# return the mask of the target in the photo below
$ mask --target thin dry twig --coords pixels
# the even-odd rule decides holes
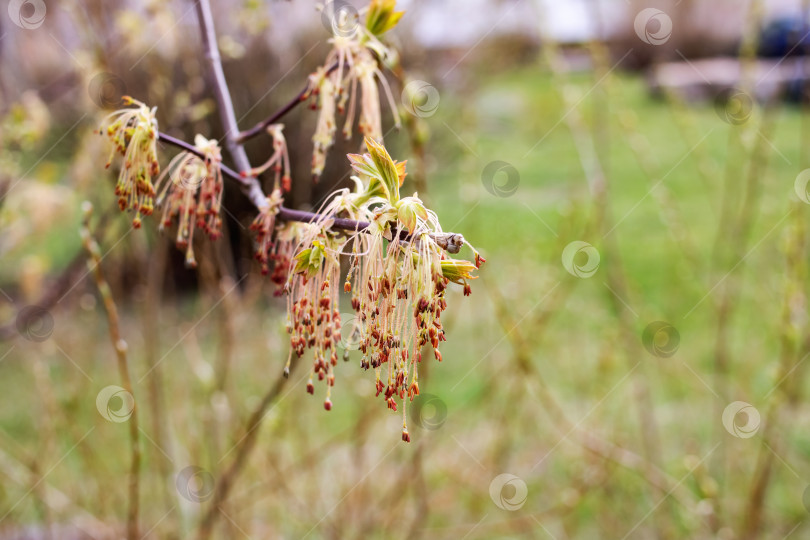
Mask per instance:
[[[217,481],[211,504],[204,516],[198,529],[197,536],[199,540],[210,538],[215,524],[221,513],[222,508],[229,495],[234,483],[244,467],[250,454],[255,446],[260,427],[270,406],[278,399],[285,385],[287,379],[280,375],[248,420],[245,427],[245,432],[235,447],[235,456],[231,464]],[[297,359],[294,355],[290,368],[291,374],[297,365]]]
[[[163,373],[159,360],[160,356],[160,302],[170,246],[167,240],[160,238],[157,242],[145,273],[145,288],[146,292],[142,317],[144,350],[144,357],[148,368],[147,385],[147,393],[149,401],[149,414],[151,418],[152,436],[155,440],[152,455],[160,475],[161,496],[165,507],[169,508],[173,493],[174,483],[170,458],[173,454],[173,450],[168,432]]]
[[[89,257],[88,266],[93,274],[107,314],[109,335],[113,346],[116,352],[119,374],[122,380],[122,386],[130,395],[134,395],[130,377],[127,356],[128,345],[121,336],[118,312],[111,290],[105,278],[101,265],[102,255],[98,244],[91,234],[89,222],[92,215],[92,205],[86,201],[83,206],[84,217],[80,231],[83,243]],[[127,522],[127,539],[132,540],[140,538],[138,532],[140,455],[137,407],[133,408],[128,422],[129,426],[131,461],[128,485],[129,503]]]
[[[629,298],[629,293],[615,235],[607,234],[612,231],[609,213],[609,199],[608,178],[602,163],[602,159],[579,111],[577,105],[567,93],[559,92],[568,111],[565,120],[573,136],[576,149],[582,163],[594,201],[593,225],[596,231],[602,232],[606,248],[612,255],[605,267],[609,287],[613,292],[608,294],[614,314],[620,323],[621,336],[628,352],[628,367],[633,368],[631,350],[638,347],[634,336],[633,323],[619,298]],[[649,470],[647,476],[651,475],[652,468],[660,465],[661,445],[646,378],[643,374],[633,374],[632,380],[639,418],[641,438],[645,456],[644,464]],[[551,70],[557,88],[565,88],[563,74],[569,72],[566,63],[555,44],[549,41],[543,49],[545,59]],[[607,57],[603,50],[594,49],[593,56],[596,67],[594,77],[601,81],[609,81],[610,75],[605,61]],[[655,525],[659,536],[664,536],[667,526],[661,509],[654,512]]]

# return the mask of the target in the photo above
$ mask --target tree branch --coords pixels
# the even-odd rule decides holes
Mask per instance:
[[[299,210],[292,209],[282,206],[280,206],[277,218],[286,221],[290,221],[311,222],[322,217],[320,214]],[[331,228],[334,229],[350,231],[363,231],[369,226],[368,222],[352,220],[353,219],[339,218],[335,217]]]
[[[286,104],[279,109],[264,120],[256,124],[254,127],[240,133],[236,138],[236,142],[240,144],[264,132],[267,127],[275,123],[301,103],[307,100],[312,90],[308,80],[306,86],[293,98]],[[332,73],[338,66],[337,62],[326,70],[326,74]]]
[[[244,177],[225,165],[220,164],[220,169],[225,176],[235,181],[241,186],[242,190],[259,210],[263,208],[252,198],[254,182],[258,188],[258,180],[253,177]],[[300,210],[291,209],[281,205],[278,210],[277,219],[284,221],[294,221],[310,223],[322,218],[322,214]],[[359,221],[345,218],[333,217],[332,229],[361,232],[368,228],[370,224],[364,221]],[[191,144],[161,132],[158,132],[158,140],[176,146],[201,158],[205,158],[204,154]],[[431,237],[435,240],[450,253],[455,253],[458,251],[447,248],[445,241],[451,237],[461,237],[456,233],[448,232],[446,233],[431,233]],[[409,238],[405,231],[400,231],[399,238],[405,240]],[[262,202],[265,196],[261,192]]]
[[[252,169],[244,149],[236,140],[239,130],[234,111],[232,100],[223,71],[220,54],[218,48],[209,0],[195,0],[202,37],[202,41],[214,81],[214,88],[219,112],[225,131],[226,147],[231,155],[237,168],[243,171],[248,171]],[[267,205],[266,198],[257,179],[253,177],[244,177],[242,183],[244,192],[257,208],[263,208]]]
[[[191,144],[161,132],[158,132],[158,140],[171,145],[178,147],[203,159],[205,159],[206,155]],[[241,176],[239,173],[228,167],[223,164],[220,164],[220,169],[223,174],[238,182],[245,189],[249,188],[251,183],[249,178]]]
[[[259,184],[254,177],[245,177],[225,165],[220,164],[220,169],[224,175],[237,182],[245,193],[258,209],[262,209],[251,196],[253,183]],[[291,209],[281,206],[279,209],[278,218],[284,221],[292,221],[311,222],[321,217],[316,213]],[[205,155],[193,145],[161,132],[158,135],[159,140],[177,147],[204,159]],[[362,231],[370,225],[366,222],[340,218],[335,218],[332,228],[342,230]]]
[[[265,132],[267,127],[277,122],[284,116],[299,104],[307,100],[311,91],[308,81],[306,86],[293,98],[286,104],[267,118],[249,129],[240,133],[236,138],[236,142],[241,144],[250,139]]]
[[[226,133],[226,147],[231,155],[237,168],[244,172],[252,169],[245,151],[240,142],[259,133],[268,126],[278,120],[306,98],[310,89],[309,84],[291,101],[271,116],[244,133],[239,132],[230,93],[225,78],[220,58],[209,0],[195,0],[205,53],[211,68],[219,111]],[[252,176],[243,176],[232,169],[220,164],[221,171],[228,177],[238,182],[246,196],[260,210],[266,207],[268,203],[257,178]],[[321,217],[318,213],[295,210],[280,206],[278,214],[279,219],[289,221],[311,222]],[[334,217],[332,228],[349,231],[363,231],[370,225],[366,222]],[[159,133],[159,140],[179,147],[200,157],[205,156],[192,145],[163,133]],[[453,233],[440,233],[441,237],[457,236]],[[327,73],[335,69],[337,64],[328,67]]]

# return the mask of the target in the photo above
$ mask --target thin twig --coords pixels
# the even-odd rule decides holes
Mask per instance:
[[[538,397],[542,402],[543,409],[547,411],[555,429],[561,433],[577,436],[573,440],[591,453],[636,473],[661,494],[670,494],[687,509],[693,510],[697,502],[688,490],[679,487],[679,482],[654,463],[630,450],[606,440],[574,423],[566,414],[563,407],[553,395],[544,377],[531,360],[531,352],[535,347],[529,340],[537,337],[538,329],[526,334],[510,314],[508,303],[503,297],[498,287],[488,287],[489,291],[498,316],[496,318],[501,324],[514,351],[512,358],[528,388],[534,388],[534,382],[539,390]]]
[[[799,337],[806,334],[806,325],[803,312],[807,303],[807,297],[805,285],[807,272],[806,255],[806,218],[800,210],[803,201],[794,201],[792,205],[792,224],[788,228],[784,245],[785,257],[785,273],[784,292],[780,325],[780,363],[779,390],[764,416],[764,426],[758,460],[748,494],[745,514],[740,533],[743,538],[755,538],[763,528],[766,517],[763,512],[773,474],[774,457],[781,451],[782,440],[774,435],[783,430],[784,408],[790,410],[798,401],[796,381],[803,378],[798,368],[807,352]],[[810,126],[806,120],[807,115],[803,113],[800,129],[800,143],[802,148],[807,142]],[[807,10],[810,6],[810,0],[803,0],[802,5],[804,9],[806,24],[810,16]],[[809,105],[804,86],[805,95],[801,103],[802,112],[806,113]],[[804,69],[808,68],[808,61],[804,60]],[[800,164],[802,169],[807,166],[807,162]]]
[[[236,138],[236,142],[241,144],[250,139],[265,132],[267,127],[277,122],[284,116],[292,110],[299,104],[305,102],[309,97],[311,89],[308,82],[305,87],[293,98],[286,104],[267,118],[257,124],[253,127],[239,134]]]
[[[276,219],[284,221],[314,222],[324,217],[320,214],[301,210],[291,209],[280,205]],[[331,229],[362,232],[369,227],[369,223],[345,218],[332,217]],[[248,197],[252,197],[253,185],[255,178],[242,176],[230,168],[224,165],[219,166],[224,175],[239,183]],[[178,147],[200,157],[205,157],[202,152],[186,142],[163,133],[159,133],[159,140]],[[457,233],[447,232],[449,233],[432,233],[433,238],[452,236]],[[252,198],[251,200],[257,208],[262,208]],[[399,238],[407,238],[401,233]]]
[[[235,139],[237,143],[242,144],[246,141],[265,132],[268,127],[277,122],[301,103],[305,102],[310,96],[313,89],[308,80],[307,83],[301,91],[287,103],[268,117],[257,124],[253,127],[240,133]],[[337,68],[339,64],[335,63],[326,70],[325,74],[329,74]]]
[[[262,208],[252,197],[254,182],[258,185],[255,178],[242,176],[232,169],[224,165],[219,166],[224,175],[236,181],[257,208]],[[280,205],[277,218],[283,221],[289,221],[312,222],[321,218],[320,214],[306,211],[290,209]],[[359,221],[342,218],[335,218],[331,228],[350,231],[363,231],[369,226],[368,222]],[[203,158],[204,154],[192,145],[186,142],[163,133],[159,133],[159,140],[178,147]]]
[[[210,537],[213,531],[213,527],[220,515],[223,506],[237,477],[243,468],[255,444],[259,429],[270,407],[278,398],[286,383],[287,377],[279,377],[263,398],[260,404],[254,411],[245,426],[245,432],[237,444],[235,450],[235,456],[231,464],[217,481],[211,504],[201,522],[197,535],[198,540],[204,540]],[[297,357],[294,356],[290,369],[291,374],[297,365]]]
[[[713,363],[715,380],[713,387],[720,397],[715,404],[715,417],[720,418],[731,399],[730,371],[732,358],[731,346],[734,314],[739,307],[740,293],[740,280],[731,275],[732,271],[743,260],[750,241],[751,226],[761,212],[761,172],[764,168],[768,152],[763,138],[752,140],[745,136],[758,128],[756,118],[752,118],[738,129],[733,126],[729,129],[727,155],[741,158],[727,160],[723,183],[720,220],[714,241],[714,271],[728,277],[718,288],[715,312],[716,329],[714,339]],[[755,36],[762,16],[762,0],[757,0],[749,4],[744,41],[740,47],[741,89],[751,95],[755,84],[754,75],[757,45]],[[721,444],[709,468],[719,487],[716,498],[717,511],[722,527],[729,519],[726,492],[727,480],[732,474],[729,467],[729,447],[719,422],[716,428]],[[764,126],[772,121],[766,111],[762,120]],[[744,191],[739,185],[742,177],[746,178]],[[740,194],[744,197],[741,203]]]
[[[195,0],[202,40],[214,79],[219,112],[226,131],[226,145],[238,169],[248,171],[252,169],[243,147],[237,143],[236,138],[239,133],[231,98],[221,63],[209,0]],[[258,429],[264,418],[266,410],[277,399],[286,382],[286,377],[279,377],[276,382],[269,390],[247,424],[246,432],[238,444],[234,460],[217,483],[212,503],[200,524],[198,535],[201,540],[210,537],[214,526],[221,513],[222,507],[237,476],[243,467],[254,446]],[[257,208],[261,209],[267,206],[266,198],[256,177],[242,177],[237,175],[240,179],[243,191]],[[317,215],[311,214],[306,220],[314,220]],[[296,211],[288,211],[297,216],[304,217]]]
[[[84,246],[89,256],[88,266],[93,272],[98,290],[101,295],[107,316],[110,339],[116,352],[119,373],[122,380],[122,386],[129,394],[134,396],[130,378],[127,357],[127,345],[121,336],[118,312],[112,293],[103,273],[101,266],[102,255],[98,244],[93,237],[89,227],[89,221],[92,214],[92,205],[88,201],[84,205],[84,217],[80,232]],[[131,454],[131,462],[128,487],[129,497],[129,505],[127,521],[127,540],[138,540],[139,486],[140,460],[139,436],[137,408],[133,408],[128,422],[129,427]]]
[[[608,295],[614,315],[618,320],[622,340],[628,352],[626,359],[629,370],[633,371],[634,348],[638,347],[634,334],[633,321],[617,298],[629,298],[629,291],[615,235],[610,235],[611,225],[608,177],[605,164],[604,140],[599,141],[600,135],[604,139],[604,121],[599,119],[593,134],[589,133],[587,126],[575,103],[567,93],[560,91],[560,97],[568,110],[564,120],[571,132],[577,152],[594,200],[594,216],[592,220],[594,228],[603,234],[604,250],[612,254],[605,266],[606,280],[610,289],[619,293]],[[631,381],[639,419],[640,436],[644,452],[644,466],[648,468],[646,477],[651,477],[654,468],[660,468],[661,444],[648,383],[642,367],[641,374],[633,374]],[[543,56],[550,69],[556,89],[566,88],[567,81],[565,76],[570,70],[556,43],[549,41],[543,49]],[[607,54],[605,50],[595,46],[590,50],[595,67],[595,78],[600,77],[594,87],[603,82],[609,85],[611,72],[607,64]],[[654,511],[654,529],[659,537],[670,536],[670,525],[665,518],[665,508]],[[608,98],[602,94],[603,101]],[[607,107],[602,103],[603,111]]]
[[[82,278],[82,272],[86,272],[86,263],[85,256],[80,246],[73,257],[57,278],[47,287],[43,293],[33,304],[46,310],[51,311],[76,285],[78,280]],[[19,335],[14,320],[0,327],[0,341],[11,340]],[[104,229],[105,225],[112,213],[111,209],[101,215],[99,222],[99,228]]]
[[[206,154],[191,144],[162,132],[158,132],[158,140],[178,147],[203,159],[206,159]],[[240,183],[240,184],[247,185],[248,183],[247,179],[232,169],[220,163],[220,169],[225,175],[230,177]]]
[[[244,149],[240,144],[243,137],[238,128],[231,97],[224,74],[219,53],[209,0],[195,0],[205,53],[211,69],[214,80],[214,87],[221,119],[226,131],[226,146],[239,170],[248,171],[252,169]],[[244,193],[258,209],[265,208],[268,203],[257,178],[253,176],[243,176],[225,166],[219,166],[223,173],[239,183]],[[319,218],[319,214],[297,210],[288,209],[281,206],[278,215],[278,220],[311,222]],[[307,96],[308,85],[298,96],[279,111],[246,133],[250,133],[257,129],[261,130],[283,116],[297,104],[301,102],[301,96]],[[368,223],[334,217],[333,229],[362,231],[368,227]],[[189,144],[160,132],[159,140],[172,144],[204,158],[201,152]],[[338,66],[334,65],[329,67],[328,72]]]
[[[231,97],[225,77],[217,44],[216,35],[209,0],[195,0],[202,37],[202,41],[214,81],[214,89],[218,105],[218,109],[225,131],[225,144],[235,163],[237,168],[242,171],[248,171],[252,169],[245,151],[236,139],[240,132],[238,127]],[[266,198],[258,181],[255,177],[244,177],[243,190],[257,208],[263,208],[267,205]]]
[[[26,488],[34,478],[41,483],[41,500],[56,514],[65,516],[65,520],[89,538],[96,539],[111,538],[115,537],[115,532],[112,527],[96,517],[76,502],[72,497],[49,484],[46,480],[32,469],[32,465],[16,458],[0,447],[0,472],[4,476],[4,486],[15,484]]]
[[[166,401],[163,374],[160,362],[161,324],[160,302],[163,295],[163,286],[166,273],[168,255],[170,247],[168,242],[164,237],[156,242],[152,256],[147,259],[147,267],[143,273],[146,277],[143,284],[146,291],[142,316],[144,351],[144,359],[148,368],[147,391],[150,420],[154,440],[152,457],[160,478],[160,493],[156,493],[154,497],[162,497],[165,508],[171,508],[174,491],[174,481],[172,473],[172,457],[174,453],[166,420],[170,417],[166,412]],[[169,530],[176,517],[172,516],[169,520]]]

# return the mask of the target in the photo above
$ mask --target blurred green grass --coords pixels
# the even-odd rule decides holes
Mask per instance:
[[[305,356],[262,430],[257,450],[230,507],[239,522],[272,534],[326,538],[346,530],[376,538],[390,537],[391,527],[419,516],[420,497],[426,497],[430,512],[416,528],[425,538],[517,538],[538,530],[534,521],[577,538],[597,538],[605,531],[621,536],[642,519],[632,538],[648,538],[655,499],[639,476],[595,458],[558,432],[534,392],[537,388],[516,365],[512,332],[532,335],[542,300],[556,285],[576,281],[572,292],[531,350],[530,361],[570,417],[584,429],[641,454],[637,413],[627,367],[641,361],[661,432],[661,467],[696,494],[696,481],[684,464],[685,456],[705,457],[723,428],[713,412],[714,286],[733,280],[742,280],[731,328],[731,387],[734,397],[765,406],[764,397],[777,381],[778,337],[783,260],[780,243],[799,165],[801,113],[788,106],[781,109],[769,143],[778,148],[761,177],[761,208],[750,235],[751,254],[725,278],[728,268],[712,269],[726,162],[730,132],[742,129],[722,122],[711,104],[698,104],[684,113],[648,95],[642,77],[616,74],[606,98],[590,73],[572,75],[570,87],[589,126],[605,121],[596,149],[605,159],[618,254],[608,251],[601,237],[583,237],[591,198],[577,150],[564,119],[567,113],[547,72],[525,67],[460,93],[444,90],[437,114],[426,120],[431,127],[428,204],[439,214],[445,229],[463,233],[488,259],[469,299],[453,291],[445,319],[448,337],[441,365],[430,359],[420,385],[422,392],[437,395],[448,409],[447,421],[435,432],[412,427],[414,445],[399,443],[400,416],[390,414],[373,394],[373,374],[361,372],[357,356],[338,368],[332,413],[323,412],[320,384],[313,399],[303,391],[309,356]],[[98,390],[119,381],[100,305],[85,308],[58,307],[53,337],[42,344],[18,341],[2,362],[0,428],[14,455],[45,470],[57,463],[46,479],[103,520],[123,520],[127,458],[126,426],[105,421],[94,409]],[[231,378],[224,395],[215,394],[194,372],[188,340],[197,340],[203,363],[216,364],[223,331],[211,297],[164,307],[160,313],[160,364],[167,400],[164,420],[171,428],[173,471],[191,463],[218,472],[239,418],[245,418],[280,372],[287,355],[280,302],[261,300],[251,312],[239,312]],[[793,416],[768,501],[768,537],[779,538],[806,514],[800,497],[810,474],[805,457],[810,444],[807,414]],[[144,523],[156,523],[165,512],[157,468],[165,450],[156,448],[148,404],[142,321],[144,305],[137,297],[124,304],[124,332],[129,345],[144,438]],[[600,249],[603,262],[620,256],[632,296],[621,299],[633,313],[639,344],[631,351],[622,349],[620,325],[610,310],[604,274],[580,281],[566,273],[560,261],[561,247],[574,240],[588,241]],[[721,494],[731,515],[739,514],[760,446],[753,440],[729,439]],[[701,265],[692,269],[664,222],[651,188],[660,179],[676,203]],[[503,472],[515,473],[528,483],[529,496],[522,512],[510,513],[493,506],[488,489],[492,478]],[[680,349],[670,360],[652,357],[640,346],[643,327],[655,320],[671,321],[681,334]],[[515,195],[497,198],[485,189],[480,176],[485,165],[499,159],[517,168],[521,178]],[[650,180],[641,168],[617,119],[630,111],[638,118],[635,135],[647,138],[659,176]],[[14,506],[27,489],[6,484],[0,492],[0,513],[10,512],[17,524],[41,520],[31,496]],[[698,535],[700,518],[675,505],[678,538]],[[704,183],[690,150],[699,142],[718,175]],[[419,493],[410,466],[420,452],[427,489]],[[687,114],[700,140],[682,136],[675,114]],[[513,320],[500,320],[494,298],[502,294]],[[182,520],[188,524],[200,507],[182,504]],[[58,460],[92,427],[79,451]],[[59,230],[54,237],[73,244],[73,230]],[[57,240],[37,245],[41,251],[62,250]],[[578,483],[595,477],[594,487],[578,488]],[[367,515],[380,504],[379,515]]]

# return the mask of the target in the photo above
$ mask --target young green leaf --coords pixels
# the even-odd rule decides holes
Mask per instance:
[[[374,35],[379,36],[391,29],[398,23],[405,11],[395,12],[396,0],[372,0],[369,6],[366,21],[366,27]]]
[[[389,202],[395,204],[400,200],[399,192],[400,180],[399,169],[384,147],[370,137],[365,137],[365,144],[369,151],[369,155],[372,161],[386,192]]]
[[[418,222],[417,217],[421,217],[424,221],[428,219],[427,211],[422,202],[417,197],[405,197],[399,201],[396,206],[398,211],[397,216],[398,220],[408,231],[411,235],[415,230]]]
[[[469,279],[476,279],[476,277],[472,276],[472,272],[476,270],[476,266],[472,263],[464,260],[447,259],[440,262],[443,276],[453,282],[458,284],[462,284],[462,280]]]

